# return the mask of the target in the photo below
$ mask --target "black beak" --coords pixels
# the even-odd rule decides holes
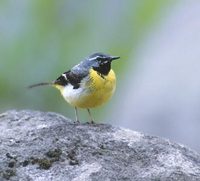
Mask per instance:
[[[111,56],[110,59],[111,61],[121,58],[119,56]]]

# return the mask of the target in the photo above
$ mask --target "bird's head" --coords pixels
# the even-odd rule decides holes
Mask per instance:
[[[99,73],[103,75],[107,75],[109,72],[111,68],[111,63],[112,61],[120,58],[119,56],[113,56],[101,53],[96,53],[94,54],[93,54],[88,57],[88,61],[90,62],[92,68]]]

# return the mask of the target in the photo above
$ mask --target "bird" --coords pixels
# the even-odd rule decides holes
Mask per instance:
[[[118,56],[112,56],[107,54],[101,53],[94,53],[89,56],[83,59],[81,62],[59,76],[58,78],[51,82],[45,82],[34,84],[29,86],[29,88],[34,88],[40,86],[44,86],[49,85],[54,87],[58,89],[63,97],[70,105],[74,107],[75,111],[75,122],[79,122],[78,110],[79,108],[83,109],[87,109],[90,119],[90,123],[95,123],[91,113],[90,109],[95,107],[100,106],[109,100],[112,96],[115,91],[116,87],[116,77],[115,73],[111,67],[112,61],[121,58]]]

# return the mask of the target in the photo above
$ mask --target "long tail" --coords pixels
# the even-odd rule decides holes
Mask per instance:
[[[41,86],[44,86],[49,85],[50,86],[55,85],[53,83],[46,82],[35,84],[28,86],[29,89]]]

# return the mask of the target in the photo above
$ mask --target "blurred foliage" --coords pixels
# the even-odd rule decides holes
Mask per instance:
[[[120,61],[114,63],[114,68],[118,75],[125,74],[125,69],[128,68],[128,63],[134,60],[129,60],[129,56],[135,53],[138,46],[149,32],[152,26],[159,22],[164,8],[168,7],[173,2],[158,0],[133,0],[119,1],[121,0],[95,1],[87,0],[83,1],[71,0],[61,0],[57,1],[53,0],[22,0],[18,1],[8,0],[0,0],[0,53],[1,57],[0,66],[0,111],[2,112],[7,109],[37,109],[45,111],[54,111],[71,115],[73,111],[67,104],[60,95],[58,91],[48,87],[34,90],[27,90],[26,86],[39,82],[53,80],[63,72],[69,69],[83,58],[94,52],[105,52],[114,55],[118,55],[122,57]],[[108,106],[104,106],[100,112],[103,113]],[[112,106],[112,100],[109,104],[109,111]],[[101,117],[99,114],[94,117]]]

